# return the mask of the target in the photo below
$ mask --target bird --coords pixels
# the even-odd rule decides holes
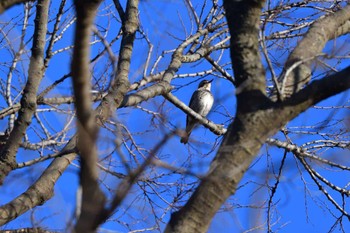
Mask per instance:
[[[214,98],[211,92],[211,82],[214,80],[202,80],[199,84],[197,89],[193,94],[190,100],[189,107],[203,117],[206,117],[207,115],[210,111],[212,107],[214,100]],[[180,141],[182,143],[186,144],[192,131],[198,122],[199,121],[195,119],[191,116],[187,114],[186,122],[186,126],[185,135],[183,135]]]

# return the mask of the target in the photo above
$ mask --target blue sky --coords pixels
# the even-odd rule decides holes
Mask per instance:
[[[340,215],[325,198],[292,154],[288,153],[279,186],[273,200],[276,205],[271,221],[277,223],[271,228],[277,232],[329,232],[336,219],[331,215],[330,211],[336,216]],[[245,175],[237,192],[224,206],[229,211],[217,213],[208,232],[243,232],[266,223],[267,214],[266,203],[269,197],[268,185],[273,186],[276,181],[274,176],[278,171],[283,155],[283,150],[264,146],[251,167]],[[155,206],[160,205],[159,212],[155,213],[151,211],[150,201],[143,196],[141,191],[142,183],[137,184],[113,217],[101,228],[119,232],[150,227],[154,225],[153,215],[162,216],[162,210],[180,189],[185,188],[185,184],[196,181],[194,177],[175,175],[166,170],[150,168],[144,175],[155,176],[159,174],[165,175],[158,179],[159,184],[145,187]],[[195,30],[184,8],[184,3],[179,1],[140,1],[140,17],[144,31],[154,45],[151,63],[155,61],[162,51],[175,48],[181,42],[173,37],[183,39]],[[165,124],[145,111],[132,107],[118,110],[114,117],[123,124],[134,134],[134,138],[145,151],[154,147],[163,136],[175,127],[185,128],[185,114],[170,103],[164,102],[162,97],[157,97],[141,104],[141,107],[153,111],[159,111],[169,119]],[[42,226],[57,229],[65,228],[73,218],[75,205],[75,194],[78,184],[78,162],[75,161],[60,178],[55,187],[55,196],[45,204],[27,213],[5,226],[5,228],[15,228],[31,226],[31,215]],[[192,135],[198,142],[186,146],[179,143],[179,137],[174,137],[168,141],[157,155],[164,161],[179,167],[185,167],[199,174],[205,174],[211,161],[214,156],[221,138],[201,126]],[[208,75],[208,79],[214,78],[212,91],[215,97],[214,107],[208,118],[216,123],[228,125],[234,116],[236,105],[233,86],[229,81]],[[287,125],[291,131],[300,130],[311,132],[332,114],[333,126],[323,129],[326,133],[346,128],[340,121],[349,113],[345,110],[323,109],[309,109]],[[31,167],[12,172],[6,181],[6,185],[0,188],[1,205],[24,191],[41,173],[50,162],[46,161]],[[67,52],[59,54],[53,58],[43,81],[42,89],[69,72],[71,49]],[[130,81],[140,80],[148,49],[147,44],[138,33],[133,54]],[[175,87],[181,87],[172,93],[187,104],[192,94],[199,82],[196,78],[179,78],[170,83]],[[115,134],[102,129],[100,135],[103,139],[99,146],[104,155],[111,153],[111,161],[117,163],[113,169],[120,172],[124,170],[117,154],[112,152]],[[107,41],[114,38],[119,28],[107,7],[112,1],[102,3],[97,25],[110,26],[106,37]],[[349,182],[349,173],[316,165],[317,170],[329,179],[343,187]],[[53,132],[60,129],[70,119],[70,114],[56,113],[48,113],[47,120],[51,123]],[[325,158],[333,158],[349,166],[349,152],[342,150],[319,151]],[[336,96],[317,105],[319,106],[349,105],[349,92]],[[325,52],[339,51],[348,54],[348,37],[342,37],[336,45],[332,42],[328,43]],[[211,68],[206,62],[195,64],[186,64],[179,70],[178,74],[192,73]],[[322,138],[318,135],[291,133],[290,138],[298,145],[311,140],[318,140]],[[68,78],[56,89],[49,93],[50,97],[71,94],[71,84]],[[109,78],[104,68],[109,59],[103,56],[94,67],[95,76]],[[103,181],[101,185],[105,191],[117,187],[119,180],[102,173],[101,177]],[[55,45],[54,51],[71,44],[73,28],[69,28],[65,33],[63,39]],[[7,21],[23,9],[23,6],[16,6],[0,16],[0,21]],[[20,150],[17,161],[26,161],[38,156],[37,152]],[[277,62],[283,63],[287,57],[284,50],[271,50],[272,56],[278,58]],[[171,54],[167,54],[159,64],[159,71],[167,67]],[[28,65],[27,60],[22,62],[22,67],[19,71],[18,77],[26,76],[25,71]],[[10,37],[17,41],[21,28],[17,27],[11,31]],[[101,44],[92,45],[92,58],[102,49]],[[9,53],[0,50],[0,57],[6,61],[10,60]],[[314,77],[322,77],[324,70],[319,68],[314,70]],[[33,130],[27,132],[31,140],[40,140]],[[221,61],[222,65],[229,62],[229,54],[225,52]],[[345,58],[336,68],[341,69],[350,64]],[[170,217],[169,211],[160,226],[162,230]],[[344,219],[343,226],[345,230],[350,230],[349,222]],[[201,1],[193,1],[193,4],[199,12]],[[6,129],[7,123],[4,119],[0,124],[1,130]],[[1,79],[5,80],[6,68],[0,72]],[[342,197],[330,191],[339,202]],[[27,39],[31,37],[32,23],[29,28]],[[156,191],[163,193],[163,200],[156,195]],[[0,98],[0,106],[6,106],[4,99]],[[113,46],[114,52],[118,54],[119,46]],[[274,137],[284,139],[281,132]],[[130,229],[121,225],[126,222],[130,225]],[[57,11],[56,2],[51,7]],[[232,74],[229,64],[226,70]],[[302,14],[308,14],[308,10],[303,10]],[[123,152],[130,158],[125,148]],[[291,128],[302,126],[307,128]],[[73,16],[66,15],[67,19]],[[268,78],[270,73],[266,70]]]

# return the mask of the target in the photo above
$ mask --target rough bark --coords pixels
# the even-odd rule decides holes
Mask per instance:
[[[72,161],[76,158],[76,154],[71,152],[76,150],[77,144],[77,136],[75,135],[62,150],[61,153],[62,157],[55,158],[39,179],[25,192],[10,202],[0,207],[1,217],[0,226],[7,223],[16,217],[24,213],[28,210],[43,203],[51,198],[54,185],[63,172]],[[132,27],[128,26],[130,34],[126,33],[123,38],[124,41],[121,46],[119,56],[125,58],[118,61],[123,64],[118,64],[118,70],[115,74],[115,80],[121,78],[128,79],[129,70],[130,64],[131,54],[136,31],[138,27],[137,8],[139,0],[128,1],[128,6],[126,11],[132,11],[132,13],[128,12],[133,16],[127,20],[133,20],[127,24],[130,25],[135,25]],[[115,81],[107,96],[113,99],[106,104],[104,100],[97,108],[94,113],[99,120],[99,124],[104,122],[102,121],[108,119],[108,114],[112,114],[111,108],[116,108],[115,104],[121,104],[125,94],[129,88],[128,80],[125,86],[125,79],[124,82]],[[97,228],[96,222],[92,222],[90,225],[91,228]],[[21,207],[20,203],[26,203],[25,209]],[[116,92],[120,93],[116,96],[112,95]],[[127,45],[127,48],[124,49],[123,45]],[[18,208],[13,208],[13,206],[18,206]],[[39,188],[43,186],[46,188]]]
[[[226,0],[227,17],[231,34],[231,54],[234,70],[237,80],[237,94],[238,106],[236,120],[229,128],[216,157],[206,178],[202,182],[187,204],[178,212],[174,214],[168,226],[167,231],[182,232],[205,232],[208,227],[213,216],[229,196],[234,193],[237,185],[267,137],[274,134],[281,126],[315,103],[349,88],[350,80],[350,72],[349,68],[333,75],[312,83],[300,91],[295,90],[293,95],[277,103],[270,101],[265,94],[265,75],[260,60],[257,39],[260,9],[263,1],[240,1],[240,3]],[[126,96],[124,95],[130,88],[128,77],[130,65],[130,60],[137,23],[137,1],[128,1],[129,10],[125,16],[133,15],[128,21],[134,20],[125,26],[123,41],[121,47],[120,58],[111,89],[96,111],[99,123],[103,123],[118,107],[127,106],[138,103],[158,95],[168,93],[171,89],[170,82],[183,61],[182,48],[186,47],[186,44],[180,46],[174,54],[172,61],[164,76],[163,80],[139,92]],[[43,203],[51,197],[54,185],[58,178],[76,155],[72,153],[66,155],[62,153],[63,157],[55,159],[37,182],[24,193],[6,205],[1,207],[0,212],[5,214],[0,218],[4,220],[0,224],[4,224],[27,210]],[[343,33],[349,30],[348,20],[337,29],[337,33]],[[88,110],[88,120],[93,113],[88,109],[91,103],[86,102],[82,106]],[[68,145],[76,147],[75,136]],[[87,90],[86,86],[82,90],[82,99]],[[87,74],[78,75],[86,78]],[[20,205],[25,203],[25,209]],[[96,173],[91,175],[94,179]],[[306,42],[304,46],[309,46]]]
[[[310,28],[306,34],[293,51],[288,58],[284,68],[284,72],[281,77],[281,87],[282,97],[285,98],[290,96],[298,91],[311,80],[311,69],[310,65],[315,58],[320,55],[325,45],[328,41],[333,39],[348,32],[349,30],[350,6],[347,6],[334,13],[332,13],[316,21]]]
[[[35,22],[35,26],[33,38],[32,53],[29,66],[28,75],[28,80],[23,91],[23,95],[21,99],[21,107],[18,113],[18,117],[15,122],[14,127],[5,146],[2,149],[0,155],[0,167],[2,168],[0,171],[0,185],[4,182],[5,177],[16,167],[16,155],[20,144],[28,126],[31,124],[32,117],[36,110],[37,106],[37,94],[38,88],[43,76],[43,69],[44,51],[47,28],[48,12],[50,1],[40,0],[37,4],[37,8]]]
[[[212,163],[210,170],[206,178],[202,180],[199,186],[184,207],[177,212],[173,214],[165,232],[206,232],[212,219],[217,211],[228,197],[233,193],[237,184],[262,144],[264,135],[269,133],[263,131],[259,131],[255,125],[260,123],[263,126],[264,115],[261,111],[259,115],[254,111],[261,107],[266,109],[269,102],[265,94],[265,81],[264,70],[261,63],[258,51],[258,36],[260,15],[263,1],[245,1],[241,3],[230,1],[224,2],[226,11],[226,15],[231,35],[231,57],[235,74],[239,94],[237,95],[238,103],[238,109],[236,118],[233,124],[231,124],[226,134],[215,159]],[[243,99],[246,104],[241,104]],[[254,138],[249,138],[254,134]]]
[[[122,29],[123,31],[123,37],[121,43],[119,56],[119,60],[115,72],[115,76],[107,95],[103,99],[100,106],[98,107],[97,111],[99,114],[100,123],[104,122],[105,120],[109,118],[122,103],[123,100],[130,87],[129,79],[128,79],[130,68],[131,56],[132,54],[134,41],[136,32],[139,26],[138,17],[138,0],[129,0],[127,3],[126,11]]]
[[[261,64],[258,48],[258,25],[263,1],[228,1],[224,3],[231,36],[231,57],[237,85],[237,112],[234,122],[230,125],[221,145],[207,175],[201,182],[186,205],[172,215],[165,232],[206,232],[215,214],[230,195],[234,194],[238,184],[251,163],[268,137],[274,135],[281,127],[314,104],[320,101],[350,88],[350,67],[333,75],[314,82],[281,103],[272,102],[265,94],[265,74]]]
[[[72,144],[75,144],[75,138],[72,139],[62,151],[61,153],[63,156],[55,159],[43,173],[33,185],[32,185],[23,193],[10,202],[0,207],[0,226],[1,226],[16,218],[30,209],[36,206],[44,204],[48,200],[53,196],[54,192],[54,186],[57,180],[68,166],[76,158],[76,154],[71,152],[75,150],[72,148]]]

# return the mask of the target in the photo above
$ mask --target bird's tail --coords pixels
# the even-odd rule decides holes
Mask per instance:
[[[180,142],[184,144],[187,144],[192,131],[194,129],[195,125],[195,123],[191,122],[189,123],[187,123],[186,127],[186,131],[182,133],[184,134],[181,135],[181,139]]]
[[[187,144],[188,143],[189,135],[186,133],[187,134],[182,137],[181,138],[180,142],[184,144]]]
[[[192,131],[192,129],[188,130],[190,131],[183,132],[185,133],[181,136],[181,138],[180,142],[184,144],[187,144]]]

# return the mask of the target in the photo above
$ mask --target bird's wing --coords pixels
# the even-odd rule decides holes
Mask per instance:
[[[200,95],[200,93],[199,95],[200,91],[196,90],[193,94],[190,100],[189,107],[196,112],[198,112],[200,109],[200,105],[198,104],[200,101],[201,100]]]
[[[198,102],[200,101],[200,97],[199,92],[197,89],[193,94],[190,100],[189,107],[196,112],[200,111],[199,110],[199,106]],[[186,130],[187,132],[191,132],[193,129],[195,125],[196,120],[191,117],[191,116],[187,114],[186,121]]]

